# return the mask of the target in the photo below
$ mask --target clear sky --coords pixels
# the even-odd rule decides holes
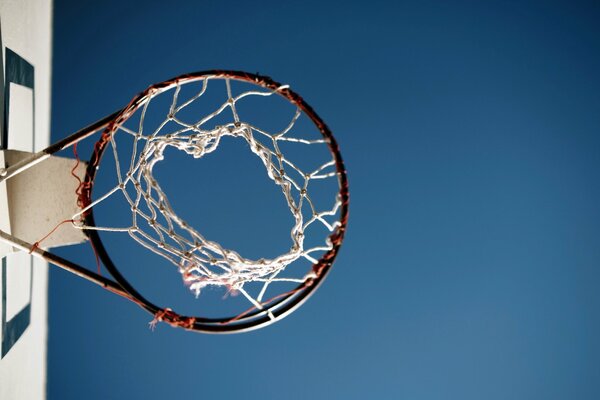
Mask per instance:
[[[257,71],[290,85],[313,105],[338,138],[347,165],[351,194],[349,232],[339,257],[325,284],[300,310],[273,326],[246,334],[222,336],[199,335],[161,325],[153,332],[148,329],[149,315],[125,301],[55,268],[50,274],[48,388],[49,400],[84,399],[242,398],[247,399],[596,399],[600,397],[600,118],[600,6],[594,2],[459,1],[381,2],[121,1],[86,2],[56,0],[54,10],[52,128],[54,141],[124,106],[132,96],[149,85],[186,72],[217,68]],[[277,222],[264,218],[258,227],[250,212],[239,223],[267,230]],[[89,247],[62,249],[60,253],[78,260]],[[244,245],[265,246],[262,235],[252,235]]]

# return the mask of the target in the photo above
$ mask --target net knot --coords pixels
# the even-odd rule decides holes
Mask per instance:
[[[180,327],[186,329],[192,329],[195,323],[196,319],[192,317],[184,317],[179,315],[169,308],[165,308],[160,310],[155,313],[153,320],[149,323],[151,330],[154,330],[158,322],[164,322],[174,327]]]

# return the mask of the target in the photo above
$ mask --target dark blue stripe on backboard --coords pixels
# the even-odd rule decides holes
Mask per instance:
[[[7,321],[6,315],[7,293],[7,267],[6,258],[2,259],[2,342],[0,359],[5,356],[19,339],[31,322],[31,305],[33,278],[33,257],[30,257],[30,284],[29,303],[11,319]],[[33,99],[35,98],[34,85],[34,67],[20,56],[6,47],[5,62],[4,103],[4,121],[3,132],[0,138],[0,148],[7,148],[9,131],[8,130],[10,98],[10,84],[13,83],[30,88],[33,92]],[[35,101],[33,100],[32,108],[33,128],[33,138],[34,140],[31,151],[35,149]]]

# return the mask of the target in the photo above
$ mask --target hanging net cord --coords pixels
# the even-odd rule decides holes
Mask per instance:
[[[261,87],[233,96],[229,78],[207,77],[202,80],[198,93],[186,100],[179,99],[182,84],[178,83],[173,88],[153,89],[133,112],[139,112],[139,122],[134,130],[124,124],[131,114],[115,123],[102,135],[113,150],[117,183],[113,188],[83,207],[73,218],[75,226],[81,229],[118,232],[125,232],[138,243],[176,266],[185,284],[199,297],[202,289],[210,285],[224,287],[228,290],[242,293],[254,307],[261,309],[267,288],[275,282],[307,283],[318,276],[318,269],[313,268],[291,277],[283,273],[287,266],[303,257],[313,265],[318,265],[319,255],[332,250],[331,236],[336,233],[341,224],[337,219],[341,203],[339,194],[333,199],[331,207],[325,210],[318,210],[309,193],[309,182],[316,180],[333,180],[339,189],[338,174],[333,156],[311,171],[305,172],[284,155],[280,149],[281,142],[293,142],[300,146],[328,145],[328,138],[307,139],[291,133],[304,111],[290,103],[296,109],[287,126],[279,132],[270,133],[241,120],[235,106],[256,96],[278,96],[277,91],[288,88],[284,85],[273,91]],[[204,237],[175,213],[166,195],[153,175],[153,167],[163,160],[167,148],[175,148],[198,159],[217,150],[221,139],[227,136],[240,138],[246,141],[252,153],[260,158],[269,178],[281,189],[294,222],[290,232],[292,243],[289,251],[274,258],[253,260],[245,258],[236,252]],[[121,227],[88,226],[83,222],[88,211],[111,197],[121,194],[131,209],[131,226]],[[192,123],[185,122],[177,115],[207,93],[209,82],[225,80],[227,100],[212,112]],[[167,117],[150,133],[146,133],[144,123],[149,105],[155,97],[170,90],[173,92]],[[321,224],[331,235],[324,237],[321,244],[304,249],[306,229],[313,224]],[[130,135],[133,139],[131,156],[126,167],[118,148],[119,135]],[[262,285],[258,294],[251,295],[243,286],[251,282],[258,282]],[[222,119],[223,115],[231,115],[230,122],[206,129],[217,116]]]

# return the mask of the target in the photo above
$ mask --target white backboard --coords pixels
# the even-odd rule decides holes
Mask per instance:
[[[39,150],[49,145],[50,110],[52,2],[43,0],[0,0],[0,41],[1,45],[0,96],[0,147],[26,151]],[[46,394],[47,301],[47,264],[24,253],[14,253],[2,258],[0,268],[0,400],[22,399],[44,399]],[[10,217],[6,205],[6,184],[0,184],[0,229],[10,231]]]

